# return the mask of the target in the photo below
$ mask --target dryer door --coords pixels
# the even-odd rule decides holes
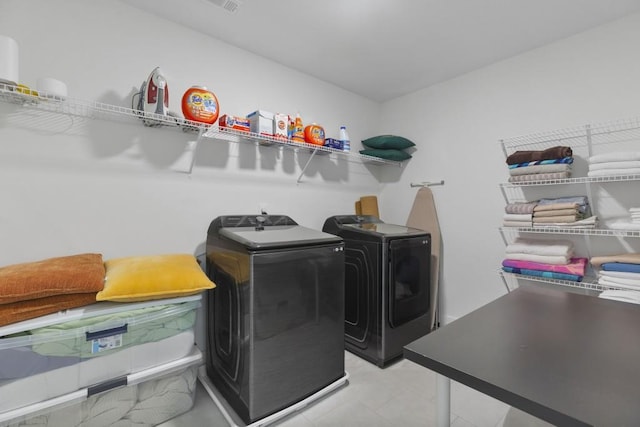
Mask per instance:
[[[396,239],[390,241],[388,257],[389,262],[388,275],[388,299],[389,303],[388,312],[390,326],[395,328],[429,312],[430,306],[430,264],[431,248],[429,235],[420,237]]]

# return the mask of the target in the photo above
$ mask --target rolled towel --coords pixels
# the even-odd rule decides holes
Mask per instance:
[[[507,157],[506,162],[508,165],[541,160],[557,159],[567,157],[571,157],[573,153],[571,147],[565,146],[555,146],[544,150],[522,151],[516,151]]]

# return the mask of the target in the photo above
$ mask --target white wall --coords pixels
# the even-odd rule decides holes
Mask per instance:
[[[405,223],[415,194],[409,182],[445,179],[445,186],[433,187],[443,235],[443,320],[458,317],[506,292],[497,273],[505,248],[498,232],[505,203],[497,185],[508,178],[498,140],[516,135],[636,115],[640,104],[640,15],[635,15],[381,105],[117,2],[70,0],[5,0],[0,3],[0,32],[16,39],[20,45],[20,82],[33,86],[38,77],[51,76],[67,82],[71,97],[128,106],[132,95],[155,66],[161,65],[169,80],[171,109],[180,112],[179,98],[190,85],[205,85],[218,95],[223,113],[245,114],[258,108],[289,113],[300,112],[306,122],[320,122],[331,136],[342,123],[348,126],[354,152],[363,138],[390,132],[415,140],[418,149],[403,168],[369,166],[333,159],[315,161],[299,185],[295,182],[307,157],[250,145],[207,143],[199,148],[193,175],[172,171],[184,168],[184,154],[192,137],[170,129],[147,129],[141,125],[66,118],[52,121],[50,117],[23,113],[12,105],[0,104],[0,191],[4,198],[0,212],[0,262],[6,264],[84,251],[102,252],[106,257],[171,252],[193,252],[205,240],[208,223],[217,215],[258,211],[259,202],[267,203],[270,213],[287,213],[303,225],[320,229],[326,216],[353,211],[353,201],[365,194],[379,194],[381,216],[386,222]]]
[[[195,136],[173,129],[148,129],[134,119],[129,123],[61,117],[31,112],[0,102],[0,194],[4,195],[0,217],[0,265],[88,251],[103,253],[105,258],[142,254],[174,252],[194,253],[205,238],[210,220],[222,214],[259,213],[259,203],[266,203],[268,213],[286,213],[303,225],[319,229],[328,216],[353,212],[354,202],[362,195],[379,193],[380,185],[375,176],[381,167],[346,160],[345,156],[317,158],[308,168],[300,184],[295,183],[310,154],[235,143],[207,142],[199,146],[192,175],[177,172],[189,166],[188,149]],[[354,142],[372,135],[381,105],[116,1],[105,2],[76,0],[12,0],[0,2],[0,32],[18,40],[20,55],[20,83],[34,87],[38,77],[49,76],[67,82],[70,97],[129,107],[133,95],[155,66],[161,66],[169,84],[170,110],[181,113],[180,100],[186,89],[193,85],[205,85],[218,96],[222,112],[241,116],[257,109],[301,115],[305,123],[315,122],[324,126],[328,136],[337,137],[339,125],[346,125]]]
[[[504,245],[499,232],[505,203],[498,185],[509,177],[498,140],[530,133],[636,116],[640,109],[640,15],[633,15],[620,20],[409,95],[386,103],[383,107],[384,127],[380,133],[398,133],[411,139],[419,145],[403,174],[381,191],[381,216],[389,222],[404,222],[416,191],[409,182],[445,179],[445,186],[432,188],[437,204],[444,246],[442,291],[444,296],[443,321],[450,321],[494,299],[506,291],[497,273],[504,254]]]

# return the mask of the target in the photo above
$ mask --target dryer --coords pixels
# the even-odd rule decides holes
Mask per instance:
[[[374,216],[360,215],[339,215],[328,218],[324,223],[323,231],[342,237],[345,245],[345,349],[381,367],[403,356],[403,347],[431,331],[430,314],[435,308],[435,302],[430,300],[430,270],[431,236],[425,231],[404,226],[385,223]]]
[[[218,285],[207,294],[207,340],[206,371],[211,382],[243,421],[248,424],[280,411],[314,394],[345,376],[344,363],[344,245],[341,237],[300,226],[287,215],[234,215],[217,217],[209,226],[206,247],[206,273]]]

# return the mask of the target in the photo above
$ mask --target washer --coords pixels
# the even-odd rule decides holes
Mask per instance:
[[[399,225],[387,224],[373,216],[353,215],[341,215],[328,218],[323,227],[323,231],[342,237],[345,243],[345,349],[381,367],[386,366],[403,355],[403,347],[431,331],[430,316],[436,305],[430,300],[430,267],[431,239],[430,234],[422,230]]]
[[[219,217],[212,221],[208,230],[206,253],[206,273],[217,285],[207,295],[207,342],[206,371],[211,382],[243,421],[248,424],[286,408],[314,394],[345,376],[344,360],[344,243],[340,237],[300,226],[287,215],[235,215]]]

